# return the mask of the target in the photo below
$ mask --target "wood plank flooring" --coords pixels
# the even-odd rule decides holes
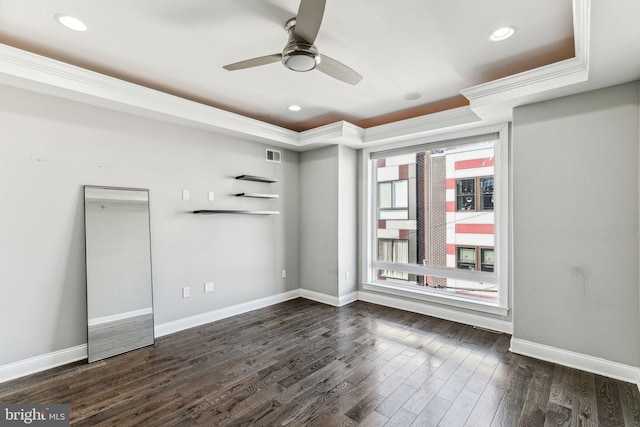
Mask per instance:
[[[508,426],[640,426],[640,395],[638,386],[509,353],[509,336],[416,314],[360,302],[337,308],[301,299],[297,299],[157,339],[155,345],[91,364],[80,362],[0,384],[0,403],[70,403],[72,426],[279,426]]]

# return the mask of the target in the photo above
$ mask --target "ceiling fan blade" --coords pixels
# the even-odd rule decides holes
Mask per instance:
[[[355,85],[359,83],[363,78],[360,74],[343,64],[325,55],[322,54],[320,64],[317,65],[316,69],[332,77],[348,84]]]
[[[310,44],[313,44],[318,33],[323,18],[326,0],[301,0],[298,12],[296,19],[295,32],[296,37]]]
[[[229,71],[232,71],[249,68],[265,65],[276,62],[281,61],[282,56],[279,52],[278,54],[274,54],[255,58],[223,66],[223,68]]]

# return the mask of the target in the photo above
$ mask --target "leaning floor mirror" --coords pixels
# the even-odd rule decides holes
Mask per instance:
[[[86,253],[88,338],[88,361],[93,362],[146,346],[154,344],[149,207],[149,192],[145,189],[137,189],[84,186]]]

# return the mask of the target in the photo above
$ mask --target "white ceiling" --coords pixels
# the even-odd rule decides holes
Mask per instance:
[[[277,63],[229,73],[222,65],[282,51],[287,39],[283,24],[297,13],[298,0],[152,0],[93,2],[82,0],[0,0],[0,43],[88,69],[300,132],[343,119],[364,128],[469,104],[460,90],[575,56],[572,0],[413,0],[385,1],[327,0],[324,19],[315,44],[321,52],[348,65],[365,77],[357,86],[347,85],[319,72],[295,73]],[[636,0],[591,0],[591,15],[589,81],[582,87],[593,88],[640,78],[640,3]],[[81,34],[64,28],[53,19],[60,12],[81,18],[90,28]],[[504,25],[515,25],[519,29],[513,38],[500,42],[488,41],[490,31]],[[404,95],[415,92],[422,94],[419,100],[407,101]],[[302,112],[289,112],[287,105],[302,105]]]

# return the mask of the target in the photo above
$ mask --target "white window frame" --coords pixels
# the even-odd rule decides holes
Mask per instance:
[[[369,147],[362,150],[362,177],[363,189],[362,193],[361,244],[362,252],[361,267],[362,289],[374,291],[502,316],[507,316],[509,309],[511,276],[509,267],[511,263],[510,226],[510,163],[509,124],[491,126],[450,133],[397,143]],[[446,277],[464,280],[478,280],[478,275],[482,275],[487,283],[495,282],[498,286],[498,299],[494,302],[470,298],[452,293],[448,294],[438,290],[397,283],[384,283],[376,282],[375,270],[381,267],[380,261],[373,265],[376,258],[377,192],[375,177],[374,163],[371,159],[372,154],[397,149],[416,147],[433,144],[434,148],[458,139],[464,144],[464,138],[471,138],[497,132],[494,159],[495,180],[494,184],[495,244],[495,260],[497,267],[495,273],[474,272],[415,265],[404,265],[399,269],[397,264],[389,263],[386,267],[390,270],[397,270],[420,275],[441,275],[438,270],[446,271]]]

